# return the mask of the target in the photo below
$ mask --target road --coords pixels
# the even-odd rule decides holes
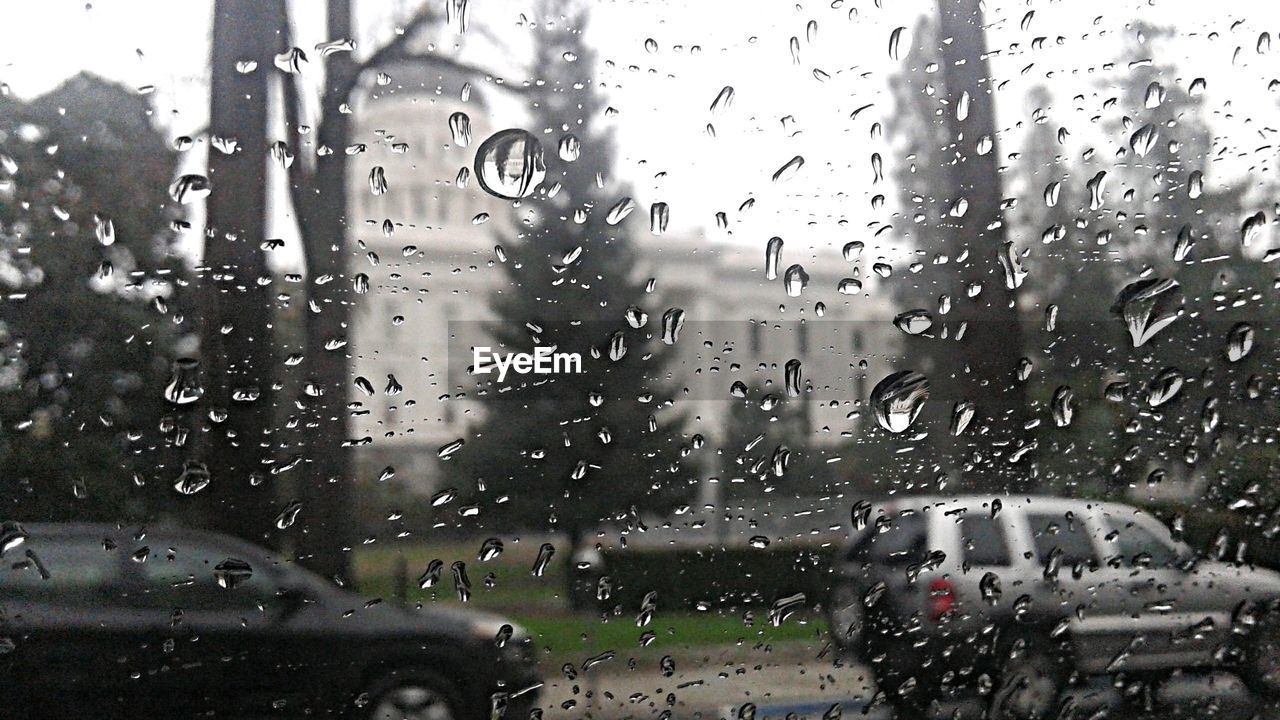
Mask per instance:
[[[651,719],[735,720],[813,720],[834,716],[833,706],[838,706],[841,717],[892,720],[889,709],[875,699],[874,683],[865,667],[797,651],[742,647],[711,650],[664,678],[656,661],[637,662],[632,668],[623,660],[608,661],[569,680],[562,675],[547,679],[542,702],[547,720],[590,717],[594,720]],[[1087,718],[1110,707],[1109,717],[1154,719],[1215,717],[1225,720],[1267,719],[1280,720],[1280,714],[1274,706],[1265,706],[1250,695],[1235,676],[1223,673],[1174,678],[1163,685],[1148,702],[1126,703],[1105,677],[1070,692],[1071,717]],[[935,718],[978,718],[983,705],[975,699],[953,701],[938,709]]]

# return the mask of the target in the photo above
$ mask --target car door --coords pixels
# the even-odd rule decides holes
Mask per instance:
[[[1068,622],[1078,663],[1086,671],[1101,671],[1116,657],[1122,654],[1131,641],[1132,628],[1115,608],[1098,601],[1097,593],[1102,554],[1102,529],[1093,507],[1083,503],[1066,503],[1051,500],[1031,502],[1022,517],[1039,573],[1027,596],[1030,600],[1028,611],[1048,619],[1059,618]]]
[[[126,555],[112,539],[87,532],[31,535],[19,549],[7,551],[0,567],[0,640],[6,649],[0,656],[0,692],[12,707],[29,705],[66,712],[91,708],[100,711],[129,704],[130,678],[137,666],[140,637],[138,619],[123,597],[122,571]]]
[[[1215,651],[1227,640],[1230,629],[1230,602],[1224,603],[1200,575],[1180,566],[1178,546],[1158,520],[1133,508],[1116,506],[1103,509],[1101,515],[1107,526],[1105,566],[1100,570],[1099,599],[1127,618],[1139,640],[1134,643],[1130,653],[1115,664],[1117,669],[1147,669],[1211,664]]]
[[[146,561],[135,563],[132,581],[136,590],[133,599],[145,619],[151,653],[143,679],[152,703],[166,710],[177,707],[233,714],[288,706],[292,697],[292,686],[279,676],[280,668],[274,660],[273,644],[280,633],[274,569],[268,560],[248,549],[201,536],[156,535],[146,539]]]

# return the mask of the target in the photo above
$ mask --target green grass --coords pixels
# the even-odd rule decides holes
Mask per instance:
[[[564,564],[558,555],[541,578],[530,573],[539,546],[508,542],[501,556],[485,563],[477,560],[480,542],[464,543],[373,545],[362,547],[353,556],[357,590],[368,597],[395,598],[398,557],[405,558],[409,603],[460,605],[449,567],[456,560],[465,561],[473,592],[466,606],[503,614],[530,631],[543,661],[551,668],[569,662],[579,665],[587,658],[612,650],[621,658],[684,657],[713,648],[801,642],[813,645],[825,628],[825,622],[811,614],[797,613],[775,628],[768,621],[768,608],[758,607],[750,609],[751,624],[746,623],[747,611],[664,612],[660,606],[647,627],[636,627],[637,608],[624,608],[621,614],[602,617],[598,614],[569,612],[564,597]],[[440,583],[431,589],[419,589],[417,580],[429,562],[436,557],[445,563]],[[486,587],[485,575],[493,573],[493,587]],[[641,642],[646,631],[654,634],[646,645]]]

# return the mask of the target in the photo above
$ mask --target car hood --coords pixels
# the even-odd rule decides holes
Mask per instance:
[[[443,636],[480,641],[492,641],[505,623],[513,626],[513,637],[520,638],[525,632],[511,621],[499,615],[478,610],[447,606],[425,605],[420,608],[382,602],[369,605],[366,600],[357,596],[344,594],[319,604],[298,616],[358,633],[379,634],[394,634],[417,633],[434,636]]]

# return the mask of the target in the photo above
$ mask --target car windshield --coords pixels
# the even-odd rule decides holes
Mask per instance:
[[[1280,718],[1280,314],[1280,2],[1151,0],[48,0],[0,4],[0,686],[13,713],[34,717],[315,717],[525,720],[813,720],[975,717],[1006,720],[1172,714]]]

